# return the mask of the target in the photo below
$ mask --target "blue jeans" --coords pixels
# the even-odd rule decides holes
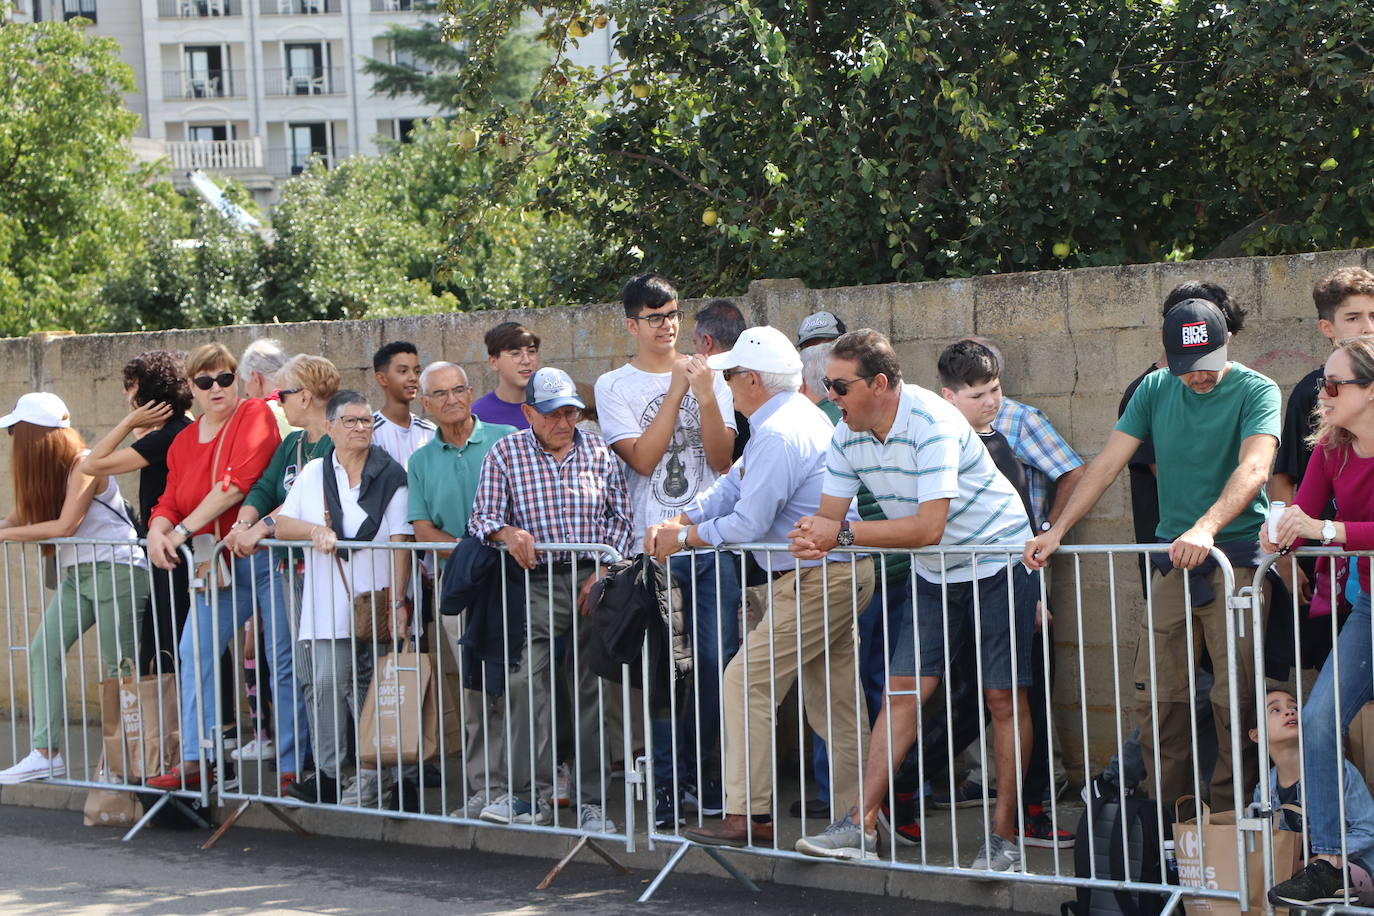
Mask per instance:
[[[734,555],[701,551],[669,558],[669,571],[674,583],[682,590],[683,604],[692,621],[694,664],[695,700],[689,695],[685,708],[678,709],[676,721],[658,718],[651,722],[655,786],[672,786],[675,774],[680,783],[696,784],[697,745],[695,736],[699,730],[701,760],[705,766],[716,750],[721,711],[720,696],[724,668],[737,652],[739,645],[739,608],[741,597],[737,559]],[[676,735],[677,761],[674,760],[674,735]]]
[[[1341,855],[1341,830],[1337,770],[1343,759],[1337,741],[1366,702],[1374,697],[1374,675],[1371,663],[1371,614],[1370,595],[1361,591],[1353,610],[1338,635],[1336,646],[1324,665],[1301,710],[1304,774],[1303,779],[1307,795],[1306,817],[1308,821],[1312,854]],[[1334,669],[1339,657],[1341,683],[1336,685]],[[1336,717],[1336,689],[1340,695],[1340,721]]]
[[[284,573],[278,573],[271,551],[260,551],[251,557],[233,559],[233,578],[238,587],[215,591],[197,590],[191,613],[179,641],[182,755],[186,761],[202,760],[202,745],[211,749],[205,756],[213,759],[214,728],[220,724],[213,712],[202,715],[202,710],[218,710],[215,700],[215,661],[254,611],[254,597],[265,630],[262,653],[270,662],[274,711],[274,732],[279,753],[280,771],[301,773],[309,742],[304,691],[294,681],[294,643],[283,588]]]

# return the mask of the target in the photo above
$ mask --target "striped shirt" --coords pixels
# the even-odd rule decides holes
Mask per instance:
[[[896,415],[884,443],[868,432],[854,432],[843,422],[837,426],[829,448],[824,493],[841,498],[854,498],[861,484],[870,489],[890,520],[915,515],[921,502],[936,499],[951,500],[940,547],[997,546],[1018,555],[1031,532],[1025,510],[1013,485],[998,471],[982,441],[957,408],[929,390],[910,384],[903,385]],[[970,581],[975,577],[969,554],[949,553],[943,565],[945,581]],[[939,556],[916,556],[915,569],[926,581],[941,582],[942,566]],[[979,579],[1007,568],[1006,554],[987,553],[979,555],[977,575]]]
[[[407,467],[411,455],[434,438],[438,428],[432,421],[419,417],[412,416],[408,427],[402,427],[394,423],[378,410],[374,415],[373,444],[378,445],[403,467]]]
[[[1018,460],[1025,468],[1032,510],[1037,524],[1048,519],[1052,487],[1059,478],[1083,465],[1082,460],[1056,430],[1042,411],[1005,396],[991,426],[1006,438]]]
[[[467,533],[481,539],[508,525],[528,531],[538,543],[589,543],[610,545],[623,556],[631,556],[633,549],[628,488],[619,462],[599,436],[577,429],[572,448],[559,462],[538,443],[531,429],[508,434],[496,441],[483,459]],[[568,559],[560,555],[548,557],[553,560]]]

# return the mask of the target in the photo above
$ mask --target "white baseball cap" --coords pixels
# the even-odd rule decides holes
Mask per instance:
[[[551,367],[543,367],[535,372],[527,383],[525,403],[533,407],[541,413],[547,413],[564,406],[574,406],[580,409],[585,409],[585,404],[578,395],[575,383],[569,375],[562,370]]]
[[[69,411],[61,398],[54,394],[43,392],[33,392],[21,396],[12,412],[0,419],[0,428],[8,428],[19,422],[25,422],[35,425],[56,428],[67,428],[71,426]]]
[[[731,350],[708,357],[707,364],[712,370],[721,370],[739,368],[760,372],[783,373],[799,373],[802,369],[802,362],[797,350],[785,334],[770,325],[746,329],[739,337]]]

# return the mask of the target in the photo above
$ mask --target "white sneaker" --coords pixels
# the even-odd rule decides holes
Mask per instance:
[[[65,764],[60,754],[56,752],[49,758],[34,749],[24,758],[16,764],[0,772],[0,785],[12,785],[34,780],[66,776]]]
[[[571,789],[571,772],[567,763],[561,763],[558,768],[555,777],[554,785],[550,800],[551,804],[555,807],[570,807],[574,801]]]
[[[351,777],[340,795],[339,804],[344,806],[365,807],[377,807],[381,793],[389,796],[392,779],[383,780],[377,771],[360,769],[355,776]],[[385,788],[380,785],[383,781],[387,782]]]
[[[231,758],[238,761],[269,760],[274,758],[274,745],[271,738],[265,735],[254,739],[241,747],[233,749],[230,753]]]
[[[471,795],[464,804],[454,809],[449,813],[449,817],[467,819],[478,819],[487,806],[491,803],[491,799],[486,792],[479,791]]]
[[[528,798],[522,795],[517,796],[507,793],[485,807],[480,814],[481,819],[492,823],[511,824],[548,824],[552,819],[552,809],[542,797],[538,799],[536,808],[532,809]]]
[[[605,815],[603,806],[593,804],[585,804],[580,807],[579,824],[579,829],[590,832],[605,833],[613,832],[617,829],[614,821]]]
[[[986,870],[994,872],[1020,872],[1021,855],[1016,843],[995,834],[990,834],[981,845],[969,869]]]

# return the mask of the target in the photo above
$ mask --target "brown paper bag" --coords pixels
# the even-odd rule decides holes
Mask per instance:
[[[1349,727],[1346,740],[1347,756],[1364,777],[1366,784],[1374,794],[1374,702],[1369,702],[1363,707],[1352,721]]]
[[[178,764],[181,754],[178,697],[175,674],[170,673],[157,676],[124,675],[124,665],[133,666],[127,659],[121,662],[121,675],[100,681],[103,748],[110,774],[128,780],[142,780],[159,775]]]
[[[1201,816],[1185,821],[1179,814],[1173,830],[1180,885],[1233,891],[1239,888],[1236,848],[1236,811],[1213,814],[1206,804],[1199,804]],[[1248,896],[1250,912],[1263,912],[1267,890],[1264,876],[1262,838],[1258,831],[1244,830]],[[1279,829],[1276,821],[1273,831],[1273,857],[1275,882],[1283,881],[1292,876],[1303,864],[1302,834]],[[1238,903],[1215,899],[1184,897],[1186,914],[1219,914],[1239,916],[1241,911]],[[1179,799],[1179,809],[1192,796]]]
[[[110,789],[92,789],[87,794],[83,809],[83,825],[129,828],[143,816],[144,810],[141,802],[135,792]],[[105,759],[102,755],[95,779],[98,782],[114,781],[108,771]]]
[[[359,723],[360,764],[372,769],[399,764],[415,764],[436,759],[440,753],[440,730],[442,725],[444,752],[450,755],[461,754],[462,723],[448,687],[437,675],[431,655],[399,650],[380,659],[365,701]]]

